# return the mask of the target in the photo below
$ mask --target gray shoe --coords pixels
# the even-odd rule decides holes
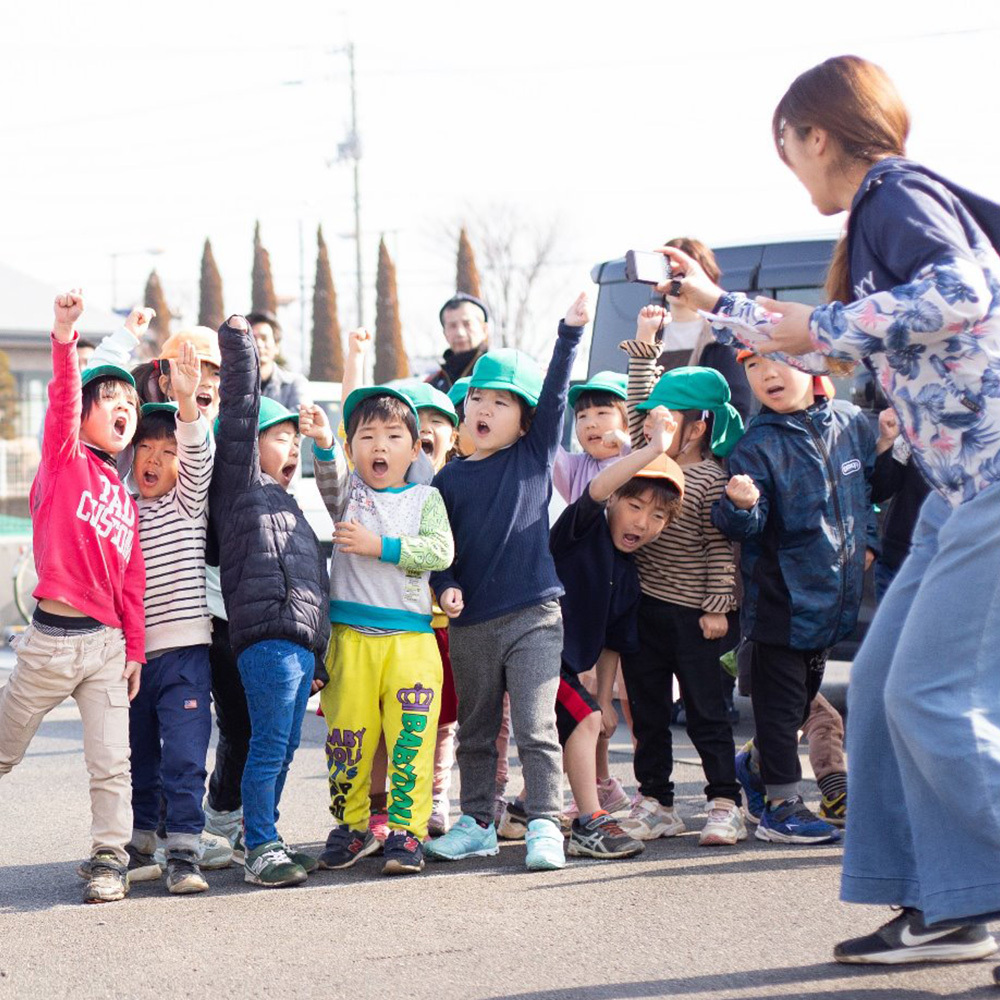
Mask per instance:
[[[136,883],[155,880],[159,879],[162,873],[161,865],[157,863],[153,856],[139,851],[131,843],[125,846],[129,859],[127,868],[129,883]],[[77,869],[77,874],[84,880],[90,880],[94,859],[89,859],[80,863]],[[113,852],[105,852],[101,851],[97,856],[108,854],[114,857]]]
[[[83,900],[87,903],[99,903],[122,900],[129,892],[129,879],[127,867],[120,863],[113,851],[98,851],[88,863],[88,881]]]
[[[233,849],[229,841],[224,837],[203,831],[199,839],[200,855],[199,866],[202,870],[211,871],[227,868],[233,861]],[[167,852],[166,843],[161,841],[153,856],[155,861],[164,869],[167,865]]]
[[[209,886],[199,867],[195,853],[190,851],[175,851],[169,853],[167,860],[167,872],[166,881],[169,892],[173,894],[189,894],[200,893],[208,890]]]

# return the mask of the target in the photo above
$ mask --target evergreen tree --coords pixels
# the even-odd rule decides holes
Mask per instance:
[[[0,350],[0,439],[7,440],[12,440],[18,436],[19,398],[16,381],[11,371],[9,357],[5,351]]]
[[[383,236],[380,240],[376,286],[377,301],[376,307],[374,379],[377,385],[396,379],[405,378],[410,374],[407,355],[403,344],[398,302],[395,266],[390,257]]]
[[[158,275],[155,269],[150,273],[145,289],[143,301],[145,306],[153,309],[156,314],[152,320],[149,329],[155,351],[154,357],[158,355],[158,349],[170,335],[170,327],[172,316]]]
[[[482,298],[480,279],[473,250],[465,227],[460,230],[458,246],[457,261],[456,291]]]
[[[269,254],[262,244],[260,234],[260,224],[258,220],[255,224],[254,239],[254,250],[252,278],[251,312],[270,312],[275,315],[277,311],[277,302],[272,280],[270,259]]]
[[[222,281],[211,247],[210,240],[206,238],[204,245],[201,264],[200,293],[198,324],[215,330],[219,328],[225,319],[223,300]]]
[[[321,381],[342,381],[344,373],[344,355],[337,306],[337,298],[327,248],[320,225],[317,232],[318,249],[313,302],[313,327],[309,379]]]

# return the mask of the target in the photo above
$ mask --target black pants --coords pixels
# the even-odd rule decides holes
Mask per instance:
[[[755,641],[751,645],[750,681],[756,730],[755,742],[760,754],[762,776],[770,794],[776,797],[789,797],[794,793],[786,786],[796,786],[802,777],[798,751],[798,733],[809,714],[810,706],[819,690],[823,677],[828,650],[802,651]]]
[[[740,787],[735,776],[735,748],[724,697],[722,670],[718,659],[724,650],[723,640],[705,640],[699,624],[702,612],[643,595],[639,611],[639,652],[622,656],[622,667],[633,719],[635,741],[634,770],[640,793],[668,806],[673,805],[671,714],[673,677],[677,676],[685,709],[687,730],[700,756],[708,782],[704,791],[709,800],[720,796],[739,802]]]
[[[229,639],[228,622],[213,616],[213,634],[209,654],[211,669],[212,695],[215,707],[219,736],[214,769],[210,777],[208,798],[209,806],[217,812],[231,812],[242,806],[241,784],[249,748],[251,728],[245,692]]]

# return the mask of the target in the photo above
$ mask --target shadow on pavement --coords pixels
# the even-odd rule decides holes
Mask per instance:
[[[844,980],[884,973],[887,983],[886,988],[860,988],[846,985],[842,988],[819,990],[811,987],[806,994],[810,1000],[923,1000],[942,996],[938,990],[915,990],[910,986],[897,988],[890,985],[894,973],[913,972],[913,965],[894,970],[869,966],[844,966],[831,962],[816,964],[693,977],[573,986],[562,990],[549,989],[520,993],[502,993],[483,1000],[625,1000],[724,991],[731,995],[734,990],[748,990],[739,994],[742,1000],[773,1000],[776,994],[767,990],[779,986],[813,983],[829,980]],[[958,1000],[997,995],[994,987],[985,986],[947,995]],[[992,966],[988,961],[981,963],[984,979],[991,978]]]

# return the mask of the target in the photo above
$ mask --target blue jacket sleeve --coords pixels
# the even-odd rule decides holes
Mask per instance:
[[[260,405],[259,361],[251,332],[233,329],[224,323],[219,329],[219,343],[222,363],[220,371],[220,407],[216,437],[216,453],[213,477],[213,492],[232,495],[243,492],[261,479],[258,443],[258,417]]]
[[[877,516],[873,499],[873,484],[875,476],[876,458],[876,441],[874,433],[865,415],[859,415],[858,418],[866,484],[867,507],[866,536],[865,542],[866,548],[871,549],[877,556],[881,551],[879,536]]]
[[[738,509],[725,493],[713,504],[711,520],[721,533],[732,541],[743,542],[762,534],[767,521],[769,510],[769,496],[772,490],[772,481],[768,467],[755,448],[741,441],[729,457],[729,470],[732,476],[745,475],[750,476],[761,495],[753,508],[746,510]]]
[[[530,429],[524,439],[539,458],[549,465],[554,463],[562,435],[563,420],[572,368],[578,346],[583,333],[583,327],[570,327],[560,321],[557,338]]]

